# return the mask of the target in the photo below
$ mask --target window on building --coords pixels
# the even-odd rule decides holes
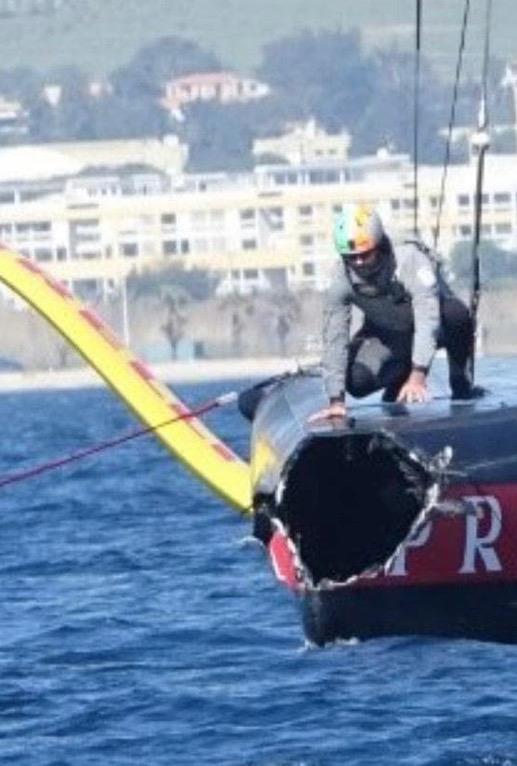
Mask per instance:
[[[507,222],[502,222],[504,223],[496,223],[494,229],[496,234],[511,234],[512,232],[512,227],[511,223]]]
[[[102,257],[102,253],[98,250],[86,250],[81,252],[79,257],[83,260],[90,260],[99,259]]]
[[[390,201],[390,205],[392,210],[399,210],[401,206],[400,200],[398,199],[391,199]]]
[[[171,255],[176,255],[178,251],[177,242],[174,240],[165,240],[162,244],[162,250],[163,254],[168,256]]]
[[[47,236],[51,230],[51,222],[45,221],[30,221],[16,224],[15,227],[16,234],[20,237],[25,238],[36,238],[41,235]]]
[[[249,268],[243,270],[244,279],[249,280],[254,280],[258,279],[259,275],[258,269],[253,269]]]
[[[314,276],[315,272],[315,266],[313,262],[304,262],[302,265],[302,274],[305,276]]]
[[[34,249],[34,256],[36,260],[42,262],[51,261],[53,258],[53,254],[51,248],[43,248],[39,247]]]
[[[273,175],[273,179],[276,185],[293,185],[297,184],[298,180],[298,176],[296,172],[275,172]]]
[[[313,212],[313,206],[311,205],[304,205],[298,207],[298,211],[300,219],[307,219],[312,218]]]
[[[252,238],[248,239],[246,239],[242,240],[242,249],[245,250],[252,250],[257,248],[257,243],[256,239]]]
[[[255,222],[256,216],[256,210],[253,208],[246,208],[239,211],[240,219],[243,224],[250,224]]]
[[[32,201],[39,199],[45,195],[45,190],[41,189],[37,189],[33,190],[26,190],[20,191],[20,200],[25,202]]]
[[[134,257],[138,256],[139,250],[137,243],[122,243],[120,246],[120,253],[125,257]]]
[[[439,204],[439,197],[435,196],[431,196],[430,198],[429,196],[429,204],[432,209],[437,208]]]
[[[264,218],[270,228],[277,231],[284,228],[283,208],[276,206],[274,207],[265,208],[262,212]]]
[[[183,238],[180,242],[180,250],[181,254],[188,254],[190,251],[190,244],[189,240]]]
[[[467,224],[459,226],[459,233],[461,237],[470,237],[472,234],[472,226],[470,225]]]
[[[176,214],[174,213],[166,213],[161,216],[161,222],[162,226],[166,226],[167,227],[176,225]]]
[[[15,199],[15,195],[14,192],[2,192],[4,191],[0,192],[0,205],[6,204],[10,204],[14,203]]]
[[[338,215],[339,215],[342,213],[343,209],[343,205],[339,203],[335,204],[333,204],[332,209],[333,214]]]
[[[332,170],[317,170],[309,172],[309,183],[314,184],[322,184],[339,183],[339,172]]]
[[[511,197],[510,193],[503,192],[499,192],[494,194],[493,199],[494,204],[498,206],[510,206],[511,202]]]
[[[56,251],[56,256],[58,261],[65,261],[67,260],[68,252],[66,247],[58,247]]]
[[[461,194],[457,196],[457,201],[459,206],[462,207],[468,207],[470,204],[470,195],[466,194]]]
[[[314,248],[314,237],[308,234],[306,235],[302,235],[299,240],[301,249],[303,253],[312,253]]]
[[[87,299],[98,294],[100,285],[96,279],[81,279],[79,280],[74,280],[71,285],[73,293],[85,299]]]

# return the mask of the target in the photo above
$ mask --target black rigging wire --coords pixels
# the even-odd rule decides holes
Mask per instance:
[[[470,0],[465,0],[464,10],[455,76],[447,136],[444,162],[439,196],[437,216],[434,234],[434,250],[438,251],[441,223],[441,219],[443,208],[445,193],[445,189],[450,161],[452,138],[452,133],[455,122],[459,85],[462,67],[469,13],[470,9]]]
[[[418,208],[419,202],[419,180],[418,176],[419,158],[419,111],[420,89],[421,42],[422,8],[422,0],[416,0],[416,46],[415,61],[414,84],[414,115],[413,126],[414,130],[413,141],[413,168],[414,174],[413,187],[414,191],[413,210],[413,233],[416,238],[419,234],[419,222],[418,218],[419,214]]]

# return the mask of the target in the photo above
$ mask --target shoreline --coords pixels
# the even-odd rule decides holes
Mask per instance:
[[[260,380],[283,372],[294,371],[300,366],[312,365],[319,361],[315,357],[293,358],[266,357],[256,358],[181,361],[146,365],[157,379],[165,383],[178,384],[197,383],[223,380],[254,379]],[[0,372],[0,393],[37,390],[58,390],[95,387],[103,387],[108,385],[100,375],[91,366],[78,369],[38,371]]]

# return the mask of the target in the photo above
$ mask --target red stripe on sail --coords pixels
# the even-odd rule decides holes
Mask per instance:
[[[229,461],[233,461],[236,459],[234,453],[223,445],[221,442],[212,443],[212,448],[226,460]]]
[[[137,360],[131,360],[130,364],[137,373],[143,378],[147,381],[151,381],[154,380],[154,377],[150,370],[141,362]]]

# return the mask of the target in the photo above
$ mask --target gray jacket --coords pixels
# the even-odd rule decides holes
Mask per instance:
[[[440,324],[439,295],[450,291],[442,277],[438,277],[431,257],[415,244],[411,242],[406,242],[392,249],[394,260],[394,276],[411,296],[414,316],[414,330],[412,360],[414,365],[426,368],[430,365],[436,349]],[[325,387],[329,398],[343,395],[345,388],[345,380],[348,356],[354,288],[340,258],[334,266],[331,277],[331,285],[328,291],[325,304],[323,322],[323,345],[322,364]]]

